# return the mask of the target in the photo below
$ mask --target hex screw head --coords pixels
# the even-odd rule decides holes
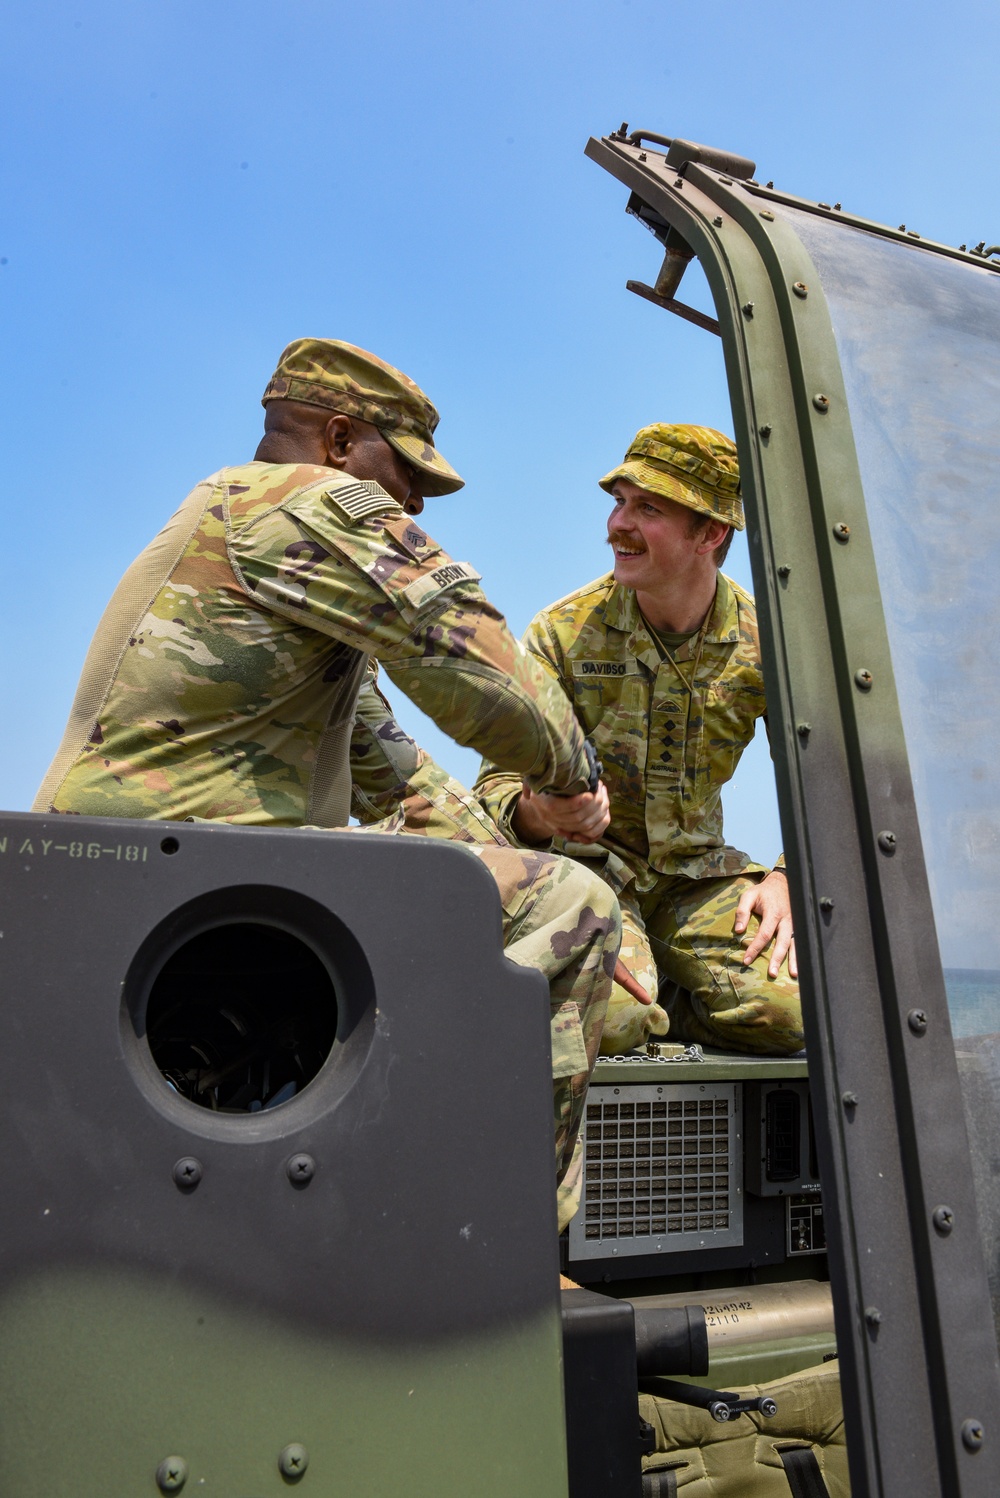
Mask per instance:
[[[857,1107],[859,1099],[856,1093],[850,1090],[842,1092],[842,1103],[845,1109],[852,1109]]]
[[[824,911],[833,911],[835,902],[831,897],[826,896],[822,896],[819,900],[820,909]]]
[[[854,673],[854,681],[859,690],[864,691],[869,691],[873,684],[873,677],[871,672],[865,668],[861,668]]]
[[[816,410],[822,414],[828,413],[830,405],[829,397],[821,393],[816,393],[813,398],[813,404]]]
[[[877,837],[877,844],[880,850],[885,854],[890,856],[895,853],[897,846],[897,842],[896,835],[891,831],[886,830],[879,833]]]
[[[916,1008],[909,1011],[907,1019],[910,1030],[916,1035],[922,1035],[926,1032],[928,1025],[928,1017],[925,1010]]]
[[[754,305],[753,301],[748,301],[742,305],[742,312],[748,320],[753,318],[754,312]]]
[[[758,431],[761,438],[766,440],[771,435],[772,427],[770,423],[764,423],[759,426]]]
[[[162,1493],[172,1493],[180,1491],[185,1484],[188,1476],[188,1466],[184,1458],[179,1456],[167,1456],[157,1467],[155,1477],[156,1483]]]
[[[720,216],[715,216],[713,219],[713,225],[718,228],[723,226],[723,218]]]
[[[793,292],[800,298],[805,299],[808,295],[808,286],[803,281],[797,281],[793,283]]]
[[[951,1233],[954,1225],[954,1212],[948,1205],[939,1205],[934,1210],[932,1216],[933,1225],[940,1235],[945,1236]]]
[[[865,1309],[865,1319],[868,1325],[874,1328],[878,1326],[882,1323],[883,1317],[878,1307],[870,1306]]]
[[[792,568],[787,564],[780,564],[777,568],[778,575],[783,578],[787,578],[790,574]]]
[[[203,1168],[201,1163],[196,1157],[182,1157],[175,1162],[172,1171],[172,1176],[177,1187],[183,1191],[193,1190],[201,1181],[203,1174]]]
[[[294,1481],[299,1479],[304,1475],[309,1463],[309,1457],[306,1449],[301,1443],[289,1443],[280,1453],[278,1459],[279,1470],[284,1477]]]
[[[961,1434],[963,1443],[968,1451],[974,1452],[980,1449],[984,1441],[984,1430],[980,1421],[973,1419],[967,1419],[962,1423]]]
[[[315,1173],[316,1165],[314,1158],[310,1154],[301,1153],[291,1156],[286,1165],[286,1172],[293,1185],[304,1185],[311,1181]]]
[[[849,541],[850,535],[850,528],[845,522],[838,522],[832,528],[835,539],[840,543],[845,544]]]
[[[810,723],[803,721],[798,724],[796,730],[799,737],[804,740],[808,738],[811,732],[811,727]]]

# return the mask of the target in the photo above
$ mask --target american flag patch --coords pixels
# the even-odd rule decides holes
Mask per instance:
[[[373,515],[400,515],[404,513],[402,507],[375,481],[357,480],[326,491],[325,496],[336,509],[340,510],[349,522],[356,523]]]

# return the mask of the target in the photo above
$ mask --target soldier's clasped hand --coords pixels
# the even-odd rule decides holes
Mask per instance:
[[[610,809],[607,789],[603,782],[599,782],[596,791],[564,796],[533,792],[525,785],[511,820],[518,839],[529,844],[547,844],[555,835],[576,843],[591,843],[600,838],[610,823]]]

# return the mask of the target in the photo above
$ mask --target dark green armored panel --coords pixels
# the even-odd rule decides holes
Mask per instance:
[[[0,1281],[0,1492],[54,1498],[132,1498],[161,1491],[262,1498],[296,1489],[315,1498],[359,1498],[398,1489],[410,1495],[540,1495],[566,1492],[546,985],[502,956],[497,892],[482,867],[458,848],[396,838],[8,815],[1,820],[0,1083],[4,1104]]]
[[[994,581],[1000,550],[998,403],[1000,379],[1000,246],[949,247],[756,180],[751,160],[625,125],[587,150],[630,190],[626,208],[659,240],[660,273],[627,284],[647,301],[719,336],[731,395],[798,954],[812,1105],[854,1496],[993,1498],[1000,1488],[1000,1194],[998,1190],[1000,966],[996,918],[1000,839]],[[676,300],[686,262],[696,257],[706,273],[716,317]],[[815,1237],[804,1213],[796,1218],[795,1243]]]

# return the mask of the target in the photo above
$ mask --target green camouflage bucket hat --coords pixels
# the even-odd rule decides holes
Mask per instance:
[[[262,397],[262,405],[276,399],[298,400],[373,423],[386,439],[423,478],[420,490],[430,497],[457,492],[465,482],[434,447],[433,436],[440,414],[420,388],[401,371],[363,350],[341,340],[306,338],[288,344]]]
[[[610,493],[616,480],[625,479],[650,492],[672,500],[742,531],[745,524],[739,490],[739,473],[736,447],[730,439],[714,429],[690,425],[652,424],[641,429],[631,443],[622,463],[599,481],[601,487]]]

